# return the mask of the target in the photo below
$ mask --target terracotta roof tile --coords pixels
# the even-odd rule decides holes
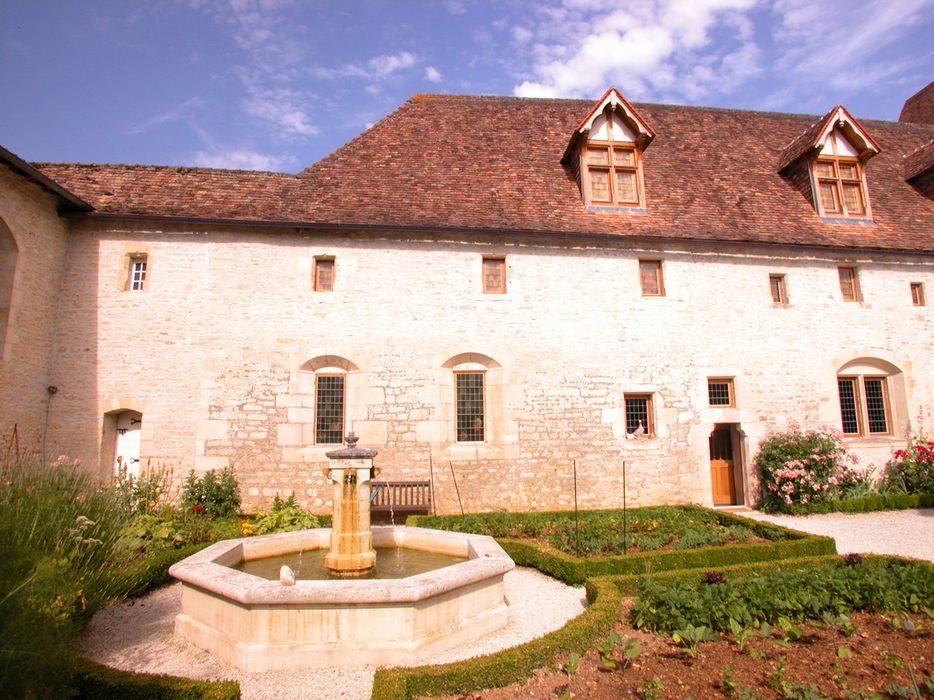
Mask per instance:
[[[917,93],[906,100],[898,121],[909,122],[924,123],[930,125],[934,125],[934,80]]]
[[[934,139],[904,157],[904,161],[905,179],[909,181],[934,169]]]
[[[105,212],[148,215],[425,229],[462,229],[783,243],[787,244],[934,251],[934,202],[904,181],[903,157],[934,138],[934,126],[866,121],[863,126],[878,142],[881,152],[865,166],[874,219],[871,226],[823,221],[791,181],[775,171],[781,155],[816,119],[809,116],[638,103],[637,108],[657,134],[643,158],[647,206],[644,214],[590,211],[583,205],[578,185],[561,159],[573,130],[592,107],[592,101],[432,95],[418,95],[358,137],[295,177],[287,174],[130,166],[39,165],[41,170]]]

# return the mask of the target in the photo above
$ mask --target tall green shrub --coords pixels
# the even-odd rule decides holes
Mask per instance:
[[[49,464],[37,457],[21,458],[0,473],[0,647],[0,687],[11,697],[58,697],[67,683],[69,644],[78,627],[107,600],[126,591],[129,585],[120,567],[123,557],[117,541],[126,516],[113,489],[98,489],[77,463],[62,456]]]

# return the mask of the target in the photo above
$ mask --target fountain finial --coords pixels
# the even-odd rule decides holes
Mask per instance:
[[[356,447],[357,442],[359,441],[359,437],[355,435],[355,434],[352,430],[346,437],[345,439],[347,447],[352,449]]]

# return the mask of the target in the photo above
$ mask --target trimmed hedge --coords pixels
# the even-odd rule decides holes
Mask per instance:
[[[534,540],[503,538],[496,539],[518,565],[531,567],[571,585],[581,585],[591,577],[645,574],[674,570],[723,567],[739,564],[835,554],[836,548],[833,538],[801,533],[769,523],[756,522],[727,513],[716,512],[717,519],[724,525],[742,525],[753,530],[756,534],[772,541],[764,543],[706,547],[694,549],[642,552],[618,556],[576,557]],[[406,524],[427,527],[432,527],[432,516],[410,516]],[[513,517],[522,518],[521,513]]]
[[[237,700],[241,697],[239,684],[234,681],[200,681],[163,675],[141,674],[113,669],[82,658],[76,661],[76,667],[73,685],[80,700],[110,700],[115,697],[124,700]]]
[[[587,595],[590,605],[587,610],[560,629],[534,640],[498,653],[442,665],[411,668],[398,667],[376,670],[372,695],[373,700],[405,700],[418,697],[468,693],[523,681],[531,676],[534,671],[548,665],[556,665],[560,657],[575,652],[582,654],[594,645],[601,636],[607,634],[619,620],[621,597],[618,589],[609,579],[590,579],[586,584]]]
[[[923,508],[929,508],[934,507],[934,494],[911,494],[893,493],[889,494],[874,494],[863,497],[841,500],[834,500],[816,503],[783,505],[763,510],[764,512],[797,515],[819,514],[835,512],[852,513]]]
[[[169,568],[177,562],[213,544],[212,542],[205,542],[176,549],[172,548],[159,551],[126,566],[126,575],[130,583],[130,587],[125,593],[125,598],[137,598],[145,595],[152,590],[173,581],[168,572]]]

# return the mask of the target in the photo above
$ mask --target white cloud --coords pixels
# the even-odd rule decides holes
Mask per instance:
[[[417,55],[404,51],[396,54],[385,54],[373,57],[364,63],[350,63],[334,68],[318,66],[313,67],[308,70],[309,74],[317,78],[330,80],[344,78],[358,78],[368,80],[378,80],[388,77],[397,72],[414,66],[419,60]]]
[[[442,81],[442,74],[437,69],[432,66],[428,66],[425,70],[425,78],[429,81],[434,83],[438,83]]]
[[[671,94],[693,100],[715,93],[734,89],[759,70],[760,51],[754,43],[750,21],[742,14],[754,6],[756,0],[656,0],[622,7],[614,0],[565,0],[559,4],[541,7],[536,25],[513,28],[513,39],[519,45],[531,46],[532,62],[528,78],[514,88],[517,96],[570,97],[597,95],[609,85],[615,84],[627,94],[638,99],[655,98],[662,94]]]
[[[135,134],[139,134],[144,133],[157,126],[167,123],[184,120],[190,121],[193,117],[193,113],[205,106],[203,100],[197,97],[194,97],[184,101],[175,107],[165,112],[150,118],[130,128],[128,133]]]
[[[828,87],[834,92],[858,92],[877,88],[912,65],[916,65],[921,57],[902,54],[896,59],[879,58],[887,47],[897,46],[907,32],[922,19],[923,11],[931,8],[931,0],[872,0],[856,3],[845,0],[823,0],[820,4],[802,0],[775,0],[773,8],[779,19],[773,34],[781,50],[776,62],[776,69],[790,75],[804,88],[809,86],[826,91]]]
[[[248,94],[244,101],[243,105],[246,112],[275,126],[282,136],[312,136],[320,131],[312,122],[309,114],[304,110],[303,105],[306,101],[303,93],[284,87],[268,87],[261,85],[251,85],[248,89]]]
[[[284,156],[265,154],[245,149],[230,149],[230,150],[210,152],[198,151],[191,160],[192,164],[198,167],[229,169],[257,170],[283,172],[287,166],[294,164],[294,158],[290,156]]]

